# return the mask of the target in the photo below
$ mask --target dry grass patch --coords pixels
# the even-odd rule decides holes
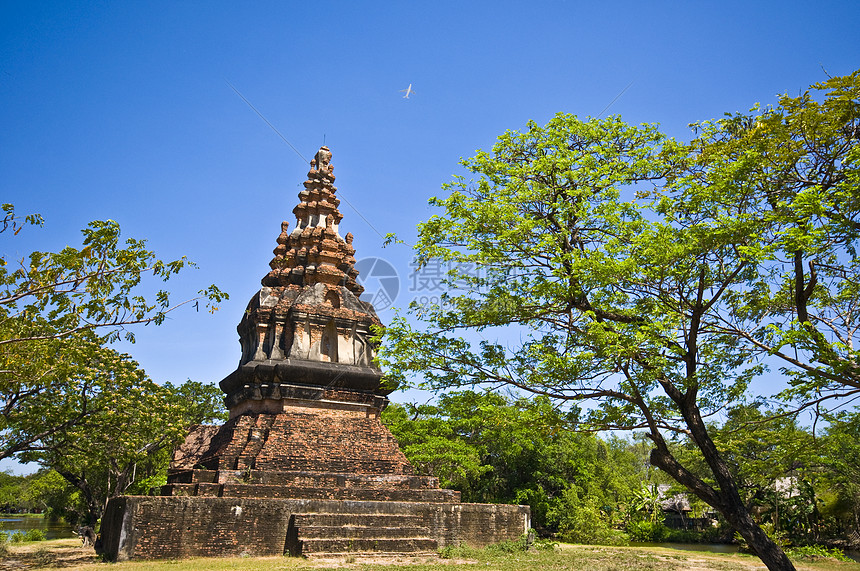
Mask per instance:
[[[364,571],[390,571],[394,568],[408,568],[415,571],[491,570],[498,571],[749,571],[765,569],[758,559],[745,555],[714,554],[658,548],[581,546],[563,544],[554,550],[506,553],[488,550],[458,549],[449,551],[446,558],[425,555],[414,557],[405,555],[385,557],[354,554],[339,558],[309,559],[282,557],[199,558],[182,560],[142,561],[108,564],[100,562],[91,548],[82,548],[76,539],[67,539],[11,546],[9,554],[0,562],[0,571],[35,569],[74,569],[84,571],[246,571],[348,569]],[[860,571],[860,564],[831,561],[796,563],[798,571]]]

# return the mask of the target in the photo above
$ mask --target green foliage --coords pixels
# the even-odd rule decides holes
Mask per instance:
[[[494,551],[502,553],[515,553],[527,551],[530,547],[530,534],[528,533],[515,540],[510,540],[504,541],[487,546],[487,551]]]
[[[47,537],[44,531],[37,529],[29,529],[24,534],[24,541],[29,541],[33,542],[38,541],[45,541]]]
[[[658,486],[655,482],[649,485],[645,484],[636,492],[631,506],[634,510],[645,510],[649,514],[650,522],[656,524],[661,511],[660,507],[661,497]]]
[[[2,228],[0,228],[0,234],[11,229],[13,235],[17,235],[22,230],[25,225],[32,225],[41,226],[45,223],[40,214],[29,214],[24,216],[23,220],[15,212],[14,204],[4,203],[0,207],[3,213]],[[5,265],[5,257],[0,260],[0,265]]]
[[[661,522],[657,522],[649,520],[632,520],[626,525],[625,530],[633,541],[646,542],[661,542],[665,541],[669,534],[668,528]]]
[[[204,299],[212,311],[227,296],[214,285],[200,291],[198,298],[173,305],[166,290],[158,290],[149,300],[139,291],[147,285],[143,276],[165,281],[192,265],[186,258],[170,261],[160,261],[142,240],[130,239],[121,242],[119,225],[112,221],[94,221],[84,231],[81,248],[67,247],[57,253],[35,252],[20,260],[8,260],[4,254],[0,259],[0,422],[0,458],[44,449],[48,440],[62,439],[67,428],[89,422],[89,416],[102,412],[92,401],[107,392],[132,392],[136,366],[129,358],[106,347],[106,343],[122,336],[133,341],[132,324],[160,323],[177,307]],[[6,216],[1,232],[11,228],[13,236],[25,224],[41,224],[41,218],[33,214],[20,221],[11,205],[2,206]]]
[[[24,511],[29,511],[30,505],[26,498],[22,493],[22,489],[26,489],[27,481],[27,477],[23,476],[16,476],[4,471],[0,471],[0,513],[16,513]]]
[[[498,394],[461,391],[442,395],[436,405],[390,405],[381,416],[419,473],[439,477],[441,485],[459,490],[464,501],[475,502],[528,504],[531,508],[533,525],[543,534],[558,532],[562,521],[573,522],[570,516],[581,505],[580,497],[587,497],[610,514],[619,511],[641,479],[642,475],[627,442],[615,439],[604,442],[590,435],[575,433],[567,428],[577,411],[562,412],[553,407],[548,399],[508,399]],[[611,527],[610,515],[603,515],[601,520]]]
[[[609,545],[623,545],[627,543],[627,537],[621,532],[613,528],[610,516],[600,508],[597,501],[591,497],[580,500],[572,488],[564,492],[564,501],[557,503],[552,519],[558,522],[558,538],[566,542],[575,543]]]
[[[27,499],[35,506],[44,511],[45,517],[52,519],[62,519],[73,525],[79,522],[81,512],[85,514],[85,507],[82,503],[80,493],[55,470],[44,469],[32,475],[24,493]]]
[[[752,110],[694,126],[700,134],[688,147],[689,159],[673,179],[661,205],[670,211],[691,207],[705,210],[721,232],[745,232],[731,241],[753,274],[727,295],[725,332],[755,353],[777,356],[785,365],[783,372],[792,377],[792,388],[785,397],[817,398],[848,387],[860,388],[856,329],[860,263],[857,257],[857,241],[860,234],[860,144],[860,71],[818,83],[797,97],[781,96],[778,107]]]
[[[843,537],[860,532],[860,445],[860,410],[843,411],[831,417],[829,426],[823,438],[817,439],[817,468],[829,494],[823,498],[821,509],[823,517],[831,519],[835,524],[829,534],[832,537]]]
[[[847,557],[841,549],[835,548],[828,548],[817,545],[808,545],[810,546],[790,547],[786,552],[791,559],[798,561],[813,561],[821,559],[833,559],[843,562],[854,562],[851,558]]]
[[[81,248],[67,247],[56,253],[36,251],[19,260],[0,259],[0,458],[15,456],[24,461],[36,461],[55,470],[35,483],[32,496],[45,504],[46,509],[74,520],[83,515],[92,526],[100,513],[106,498],[142,486],[156,484],[171,448],[191,424],[211,421],[225,416],[216,388],[190,381],[180,386],[154,384],[129,356],[110,349],[106,344],[123,336],[133,342],[132,324],[161,323],[176,307],[205,300],[211,312],[228,296],[213,286],[200,291],[197,298],[174,304],[163,288],[150,296],[144,296],[145,275],[164,282],[194,264],[183,258],[166,262],[157,258],[141,239],[120,240],[120,226],[111,220],[91,222],[84,231]],[[13,237],[26,225],[42,225],[39,215],[17,216],[12,205],[2,206],[5,217],[0,233],[11,228]],[[58,474],[77,489],[75,494],[56,483]]]
[[[748,518],[736,483],[704,421],[740,402],[751,380],[766,370],[763,359],[780,359],[793,385],[782,397],[802,399],[801,406],[816,406],[859,389],[860,260],[856,257],[860,225],[860,71],[815,85],[799,97],[781,97],[779,106],[695,125],[697,137],[687,145],[665,138],[653,125],[629,126],[616,117],[598,120],[559,114],[542,127],[531,121],[523,132],[506,131],[493,147],[461,162],[476,180],[457,177],[443,188],[450,194],[429,201],[439,212],[420,225],[416,253],[421,264],[436,260],[452,262],[446,284],[450,290],[438,305],[410,308],[420,327],[399,316],[390,325],[379,358],[393,381],[404,386],[415,374],[425,388],[440,390],[470,386],[510,387],[563,401],[592,401],[580,424],[590,429],[644,429],[654,445],[649,460],[737,525],[771,568],[789,568],[789,562]],[[669,433],[697,448],[703,462],[692,466],[679,462],[666,438]],[[463,271],[478,264],[482,273]]]
[[[104,391],[92,398],[88,405],[97,411],[89,416],[88,421],[68,428],[60,435],[46,440],[48,445],[44,451],[23,453],[21,457],[52,469],[33,484],[33,494],[38,495],[49,509],[71,522],[81,521],[91,525],[95,524],[108,498],[126,493],[147,494],[151,487],[160,485],[164,482],[173,447],[180,442],[191,425],[223,418],[219,388],[190,380],[178,387],[169,383],[159,386],[150,380],[132,363],[124,372],[114,371],[110,378],[117,379],[122,374],[132,375],[122,391]]]

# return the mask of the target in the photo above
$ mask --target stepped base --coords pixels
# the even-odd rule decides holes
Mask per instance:
[[[359,500],[380,501],[459,502],[460,492],[438,488],[438,479],[434,477],[396,474],[381,474],[377,475],[328,472],[239,470],[195,470],[171,470],[168,476],[168,484],[161,488],[161,495],[172,496],[198,496]]]
[[[101,525],[105,556],[111,561],[195,557],[300,555],[317,556],[356,553],[379,553],[418,554],[432,552],[445,547],[465,544],[476,547],[520,537],[531,526],[528,506],[423,502],[314,500],[310,499],[272,499],[225,497],[128,496],[110,499]]]

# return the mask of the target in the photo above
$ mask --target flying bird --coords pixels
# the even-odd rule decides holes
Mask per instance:
[[[400,90],[400,92],[404,92],[406,94],[402,97],[408,99],[410,95],[415,93],[412,89],[412,84],[410,83],[408,87],[404,90]]]

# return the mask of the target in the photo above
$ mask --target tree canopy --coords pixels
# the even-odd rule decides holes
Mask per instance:
[[[200,291],[197,298],[173,304],[167,291],[162,289],[147,298],[142,292],[147,276],[165,281],[194,264],[183,258],[164,262],[146,247],[145,241],[134,239],[120,240],[120,227],[115,221],[93,221],[84,229],[81,248],[67,246],[57,253],[35,251],[19,261],[0,257],[0,459],[31,451],[42,451],[78,425],[92,426],[87,420],[103,410],[94,401],[95,396],[110,392],[131,392],[142,382],[143,376],[129,358],[110,349],[107,344],[121,337],[134,341],[132,325],[163,322],[167,314],[181,306],[202,301],[213,311],[228,296],[213,285]],[[40,226],[45,222],[37,215],[18,216],[13,205],[3,204],[4,219],[0,234],[11,240],[27,226]]]
[[[544,128],[531,121],[524,132],[506,131],[491,150],[461,162],[477,179],[458,177],[444,188],[451,193],[430,203],[443,211],[420,225],[416,252],[421,264],[436,258],[450,263],[449,292],[439,305],[415,309],[421,328],[400,317],[389,326],[381,357],[393,378],[404,383],[411,374],[421,375],[426,386],[438,389],[472,385],[507,386],[556,399],[594,402],[582,422],[590,429],[643,429],[653,443],[650,461],[721,513],[771,569],[793,569],[790,561],[754,522],[742,501],[730,467],[709,434],[707,423],[741,400],[751,380],[766,370],[771,355],[781,360],[806,404],[850,392],[855,388],[858,288],[858,111],[860,107],[860,72],[818,84],[798,98],[782,97],[778,106],[696,125],[698,135],[689,144],[668,139],[653,125],[630,126],[617,117],[598,120],[558,114]],[[673,433],[690,440],[702,455],[710,475],[707,481],[676,458],[665,438]],[[518,326],[519,339],[508,333],[495,340],[501,326]],[[478,263],[484,271],[477,275],[459,270]]]
[[[459,490],[463,502],[528,504],[532,510],[532,525],[543,534],[560,534],[568,540],[611,543],[615,535],[610,525],[621,521],[619,514],[626,512],[635,493],[647,477],[644,463],[639,462],[628,443],[614,438],[604,441],[593,435],[572,432],[567,429],[570,414],[558,410],[549,399],[541,397],[533,400],[508,398],[499,394],[458,391],[440,396],[438,403],[421,405],[391,405],[383,411],[382,419],[397,438],[404,452],[419,474],[439,476],[441,486]]]

